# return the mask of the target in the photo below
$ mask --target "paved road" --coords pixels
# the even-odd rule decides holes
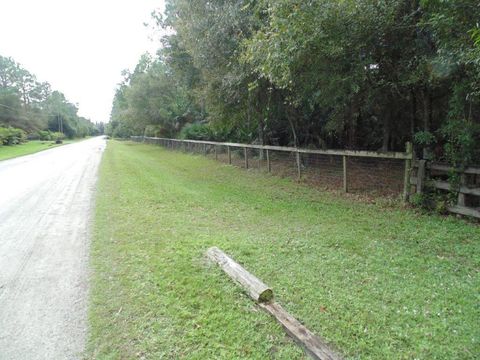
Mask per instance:
[[[80,357],[85,343],[88,282],[88,262],[89,230],[98,165],[105,146],[105,139],[95,138],[52,149],[32,155],[0,162],[0,360],[75,359]]]

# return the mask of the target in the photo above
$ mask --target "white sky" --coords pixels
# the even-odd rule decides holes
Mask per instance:
[[[41,81],[48,81],[54,90],[62,91],[70,102],[79,104],[79,114],[96,122],[106,122],[109,118],[115,87],[121,80],[121,71],[126,68],[133,69],[142,53],[148,51],[152,53],[160,46],[158,39],[154,42],[149,39],[154,35],[151,29],[146,28],[143,24],[150,21],[150,13],[155,9],[164,9],[164,0],[0,0],[0,55],[12,57]]]

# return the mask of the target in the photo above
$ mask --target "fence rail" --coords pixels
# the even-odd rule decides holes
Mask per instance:
[[[447,164],[442,164],[430,162],[423,160],[413,162],[413,168],[416,169],[416,174],[410,178],[410,183],[415,186],[415,192],[418,194],[423,194],[427,183],[434,188],[443,191],[453,191],[457,193],[457,202],[455,205],[447,206],[447,210],[452,213],[474,217],[480,219],[480,175],[480,168],[476,167],[468,167],[464,169],[459,169],[453,168]],[[452,172],[457,173],[460,177],[460,183],[454,186],[448,182],[448,175]]]
[[[388,152],[337,150],[325,150],[237,143],[146,137],[139,136],[131,139],[135,141],[159,145],[170,149],[201,154],[229,164],[247,168],[254,168],[263,169],[281,176],[292,176],[328,188],[337,188],[347,192],[365,192],[386,195],[402,195],[403,199],[407,199],[410,186],[410,170],[413,156],[410,143],[405,152]]]
[[[448,212],[480,218],[480,167],[468,167],[462,170],[452,168],[447,164],[443,164],[414,159],[411,143],[406,143],[406,152],[386,152],[339,150],[325,150],[237,143],[132,136],[133,141],[150,143],[174,150],[200,154],[240,167],[264,169],[269,172],[275,172],[277,175],[295,177],[324,187],[341,189],[345,192],[365,192],[383,195],[402,195],[403,200],[407,201],[412,193],[423,194],[427,182],[431,186],[442,191],[456,191],[458,195],[457,204],[447,207]],[[452,189],[447,174],[453,171],[459,173],[462,182],[456,190]]]

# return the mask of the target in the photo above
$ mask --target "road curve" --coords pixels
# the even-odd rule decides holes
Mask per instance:
[[[105,146],[105,139],[99,137],[6,161],[0,161],[0,360],[79,359],[84,348],[87,322],[88,264],[89,231],[98,166]]]

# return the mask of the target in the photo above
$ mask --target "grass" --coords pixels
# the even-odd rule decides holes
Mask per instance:
[[[207,359],[300,359],[306,356],[284,333],[277,323],[264,313],[224,274],[205,260],[204,251],[211,246],[219,246],[274,289],[276,298],[288,311],[316,333],[322,335],[349,359],[473,359],[480,353],[479,300],[480,232],[477,226],[452,217],[429,216],[396,207],[354,202],[338,194],[320,192],[289,180],[227,166],[202,157],[170,152],[156,146],[110,141],[100,169],[93,241],[91,247],[92,283],[89,315],[90,329],[87,358],[104,359],[149,359],[170,358]]]
[[[41,151],[49,149],[54,147],[61,146],[62,144],[56,144],[52,141],[31,140],[25,143],[19,145],[9,146],[0,146],[0,161],[31,154]],[[63,145],[68,144],[79,140],[77,139],[75,140],[64,140]]]

